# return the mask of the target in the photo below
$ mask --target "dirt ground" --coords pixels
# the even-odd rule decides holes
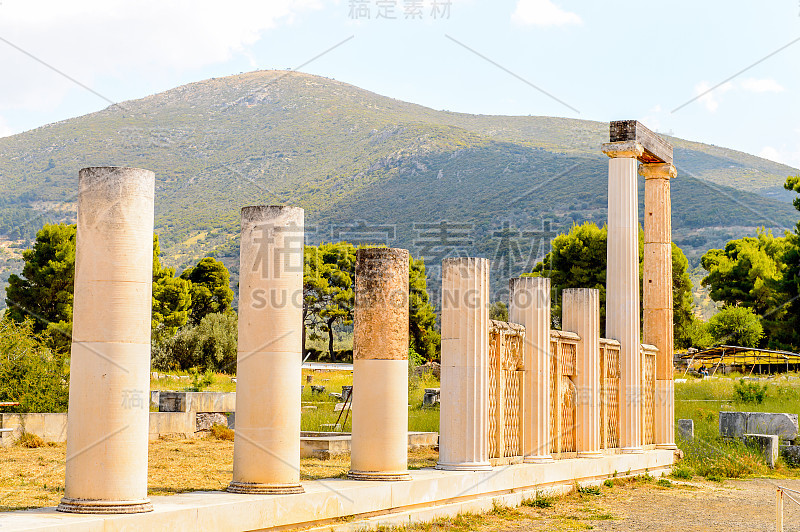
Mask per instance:
[[[468,515],[415,526],[408,531],[440,531],[457,532],[471,530],[484,532],[593,530],[602,531],[775,531],[776,503],[775,485],[779,485],[800,491],[800,480],[759,479],[719,483],[694,480],[687,483],[672,480],[669,486],[654,479],[648,482],[616,480],[614,487],[601,487],[599,495],[575,493],[550,500],[550,508],[525,507],[513,508],[497,508],[488,514],[478,516]],[[784,528],[785,532],[800,531],[800,506],[785,499],[784,508]]]

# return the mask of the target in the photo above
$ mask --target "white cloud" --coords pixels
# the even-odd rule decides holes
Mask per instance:
[[[733,85],[729,82],[722,85],[711,90],[711,85],[706,81],[702,81],[695,86],[695,95],[701,95],[698,100],[705,105],[708,111],[713,112],[717,110],[719,106],[719,102],[717,97],[732,89]]]
[[[761,79],[751,78],[743,79],[740,84],[743,89],[750,92],[762,93],[767,92],[771,92],[775,93],[782,92],[786,89],[775,80],[770,78]]]
[[[512,20],[519,25],[556,26],[582,24],[582,20],[577,14],[564,10],[556,5],[550,0],[518,0],[515,11],[512,15]]]
[[[15,133],[15,132],[6,122],[4,118],[0,115],[0,138],[4,137],[9,136]]]
[[[794,148],[785,145],[778,148],[771,146],[765,146],[758,154],[760,157],[791,166],[795,168],[800,168],[800,142]]]
[[[245,56],[249,48],[260,39],[263,33],[282,24],[291,24],[298,14],[321,7],[320,0],[229,0],[223,3],[209,0],[136,0],[84,0],[78,3],[55,0],[30,1],[8,0],[3,2],[0,20],[0,35],[26,52],[94,89],[99,79],[147,79],[169,73],[185,71],[223,62],[238,54]],[[4,72],[0,85],[0,109],[34,109],[39,111],[57,108],[70,90],[82,90],[73,83],[4,42],[0,42],[0,59]],[[116,100],[118,95],[108,94],[109,99]]]

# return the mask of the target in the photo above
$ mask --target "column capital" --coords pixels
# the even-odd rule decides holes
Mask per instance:
[[[677,172],[674,165],[667,163],[641,163],[638,168],[638,174],[646,179],[671,179],[677,177]]]
[[[644,148],[637,140],[627,140],[625,141],[610,142],[602,144],[601,148],[604,153],[611,158],[635,158],[637,159],[644,154]]]

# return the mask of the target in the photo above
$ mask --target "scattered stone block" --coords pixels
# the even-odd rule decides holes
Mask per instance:
[[[311,385],[312,394],[316,393],[317,394],[321,394],[325,393],[326,389],[326,387],[321,385]]]
[[[780,447],[780,453],[783,457],[787,464],[791,467],[800,467],[800,445],[785,445]]]
[[[183,392],[170,392],[162,391],[159,395],[159,412],[182,412],[186,411],[186,394]]]
[[[440,388],[426,388],[424,393],[422,402],[423,406],[432,406],[437,403],[440,403]]]
[[[778,435],[781,440],[794,440],[798,435],[798,415],[785,413],[767,413],[753,412],[748,414],[747,423],[747,433]]]
[[[727,412],[719,411],[719,431],[721,436],[732,438],[741,438],[747,431],[747,412]]]
[[[352,404],[348,403],[341,402],[336,404],[334,408],[334,412],[340,412],[345,409],[345,406],[347,406],[347,409],[352,409]]]
[[[777,435],[763,434],[743,434],[743,441],[747,444],[757,447],[763,454],[768,466],[774,468],[778,457],[779,445],[779,438]]]
[[[214,424],[217,424],[228,427],[228,418],[225,414],[219,413],[196,413],[196,431],[209,431]]]
[[[342,387],[342,391],[341,395],[342,401],[347,402],[350,397],[352,393],[353,387],[352,385],[343,385]]]
[[[692,419],[678,419],[678,434],[679,438],[686,441],[690,441],[694,439],[694,423]]]

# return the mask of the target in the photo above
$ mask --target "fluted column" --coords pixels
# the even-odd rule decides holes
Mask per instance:
[[[676,170],[672,164],[640,164],[639,172],[645,179],[644,253],[643,262],[643,342],[657,347],[656,364],[655,441],[658,448],[675,449],[674,436],[673,324],[673,298],[670,179],[676,177]]]
[[[348,476],[356,480],[410,480],[407,470],[408,426],[409,272],[409,254],[407,250],[387,248],[363,248],[356,251],[355,280],[354,346],[354,370],[352,398],[353,417],[352,422],[351,469]]]
[[[59,511],[78,513],[132,513],[152,511],[147,492],[151,308],[154,206],[154,173],[143,169],[113,167],[84,168],[79,173],[73,325],[71,350],[66,462],[65,495],[58,507]]]
[[[437,469],[454,470],[490,470],[488,436],[488,411],[489,291],[490,260],[483,258],[453,258],[442,260],[442,303],[441,326],[442,341],[441,362],[441,388],[439,458]]]
[[[576,449],[579,457],[598,458],[602,456],[601,448],[600,387],[600,362],[599,349],[600,333],[599,310],[599,293],[598,289],[576,288],[562,291],[562,330],[576,333],[581,337],[577,346],[575,383],[577,392],[576,421]]]
[[[302,332],[304,212],[301,208],[285,206],[252,206],[241,209],[241,225],[236,419],[234,445],[233,476],[227,491],[237,493],[268,494],[303,493],[300,483],[300,439]]]
[[[523,420],[523,451],[524,461],[528,463],[548,462],[553,460],[550,451],[551,438],[550,429],[550,394],[551,382],[550,367],[551,363],[550,338],[551,285],[549,277],[523,277],[510,279],[510,294],[509,321],[525,326],[525,333],[523,353],[524,375],[524,389],[522,410]]]
[[[606,337],[620,341],[620,446],[622,452],[642,452],[642,401],[641,390],[642,368],[641,359],[638,234],[637,158],[643,154],[643,147],[635,140],[603,144],[603,150],[609,157],[608,220],[606,314]]]

